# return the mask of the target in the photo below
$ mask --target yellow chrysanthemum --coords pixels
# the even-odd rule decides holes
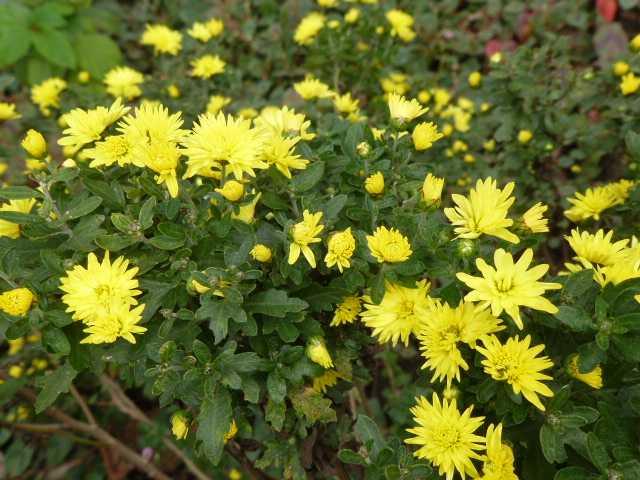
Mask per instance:
[[[519,143],[524,145],[525,144],[529,143],[531,141],[533,137],[533,133],[529,130],[519,130],[517,138]]]
[[[220,95],[212,95],[209,99],[206,109],[206,113],[212,114],[214,115],[218,113],[226,106],[231,102],[231,98]]]
[[[405,97],[392,92],[388,97],[388,106],[391,118],[401,124],[408,122],[426,113],[429,109],[428,107],[424,107],[415,99],[407,100]]]
[[[316,12],[311,12],[301,20],[300,24],[297,27],[294,34],[294,41],[300,45],[308,45],[312,43],[315,38],[325,25],[326,21],[326,17],[320,13]]]
[[[593,188],[588,188],[584,194],[576,192],[574,198],[569,198],[568,201],[572,207],[564,211],[564,215],[570,220],[577,223],[592,218],[599,221],[601,213],[605,210],[620,203],[613,190],[601,186]]]
[[[27,314],[35,300],[34,294],[27,288],[15,288],[11,290],[3,292],[0,296],[0,309],[6,313],[15,316],[23,316]]]
[[[406,431],[416,436],[405,439],[405,443],[420,446],[414,453],[416,457],[429,460],[438,469],[439,475],[444,475],[447,480],[452,480],[457,470],[464,480],[466,475],[477,478],[477,470],[471,460],[483,458],[477,452],[485,449],[485,438],[474,433],[482,424],[485,417],[472,417],[473,407],[469,407],[462,413],[458,410],[456,400],[448,401],[439,399],[438,395],[434,392],[431,403],[423,396],[416,398],[416,405],[410,409],[417,426]]]
[[[256,128],[263,131],[265,134],[274,135],[300,137],[303,141],[312,140],[316,135],[307,131],[311,124],[306,118],[303,113],[297,113],[294,109],[284,106],[280,108],[274,107],[266,107],[261,111],[259,116],[255,118],[254,123]]]
[[[640,77],[637,77],[632,71],[623,76],[619,86],[622,94],[626,96],[626,95],[630,95],[636,92],[640,89]]]
[[[379,263],[387,262],[392,263],[397,263],[405,261],[413,254],[409,240],[396,229],[392,228],[391,229],[381,226],[376,229],[373,234],[366,237],[369,249],[372,255],[377,259]]]
[[[316,336],[310,338],[307,344],[306,350],[306,354],[309,359],[327,369],[334,366],[330,354],[327,349],[323,338]]]
[[[444,209],[445,214],[451,223],[455,226],[454,230],[459,238],[475,239],[484,234],[497,237],[512,243],[519,243],[519,238],[507,229],[513,225],[513,220],[507,217],[509,209],[515,200],[511,195],[515,185],[512,181],[502,189],[498,189],[496,181],[489,177],[484,180],[479,179],[475,187],[470,190],[468,197],[457,194],[451,195],[456,207]]]
[[[361,311],[362,307],[362,298],[356,295],[345,297],[340,304],[338,304],[334,313],[330,326],[339,326],[345,324],[353,323],[357,318]]]
[[[512,448],[502,442],[502,423],[495,426],[492,424],[487,428],[486,441],[486,455],[483,462],[483,474],[479,480],[519,480],[514,470],[514,457]]]
[[[26,343],[24,337],[20,337],[15,339],[11,339],[7,341],[9,347],[7,353],[7,355],[11,356],[15,355],[21,351]],[[6,310],[3,307],[3,309],[7,313],[11,313]]]
[[[190,75],[199,78],[208,79],[215,75],[223,73],[225,69],[226,63],[217,55],[206,54],[191,61],[190,64],[192,68]]]
[[[326,371],[321,375],[314,378],[313,383],[313,388],[316,392],[325,393],[329,387],[336,385],[338,380],[340,377],[338,373],[335,370],[331,369]]]
[[[178,411],[172,415],[171,420],[171,427],[173,435],[179,440],[186,438],[189,430],[189,419],[186,413],[182,411]]]
[[[195,22],[187,32],[191,37],[202,42],[208,42],[212,38],[219,36],[224,30],[224,25],[223,21],[215,18],[213,18],[205,22]]]
[[[416,34],[413,30],[414,19],[410,14],[398,9],[394,9],[386,12],[386,18],[392,27],[391,32],[392,36],[397,36],[405,42],[410,42],[415,38]]]
[[[15,212],[28,214],[36,203],[36,199],[23,199],[19,200],[11,200],[7,203],[0,206],[0,212]],[[20,225],[16,223],[1,219],[0,220],[0,237],[7,237],[15,239],[20,237],[21,229]]]
[[[320,224],[323,214],[322,212],[310,213],[307,209],[303,213],[303,221],[294,225],[291,232],[292,240],[289,251],[288,263],[291,265],[296,264],[301,252],[312,268],[316,268],[316,262],[314,254],[309,245],[315,243],[321,242],[321,238],[317,236],[324,229],[324,225]]]
[[[38,105],[42,114],[48,117],[51,113],[50,107],[60,108],[60,94],[67,88],[67,84],[62,78],[54,77],[46,80],[39,84],[31,88],[31,98],[34,103]]]
[[[181,154],[176,143],[168,141],[154,141],[136,149],[137,160],[156,173],[155,179],[158,184],[165,184],[172,198],[177,197],[179,190],[179,186],[176,172]]]
[[[621,180],[604,185],[604,188],[612,194],[615,199],[616,204],[622,204],[626,201],[630,194],[630,192],[636,185],[636,181],[629,180],[625,179],[621,179]]]
[[[235,180],[227,180],[221,188],[216,188],[215,191],[219,193],[227,200],[232,202],[236,202],[242,199],[244,195],[244,186],[242,183]]]
[[[526,229],[533,233],[540,233],[549,232],[548,219],[544,217],[544,212],[548,211],[548,206],[539,202],[538,202],[524,213],[522,216],[522,223]]]
[[[33,157],[40,159],[44,157],[47,153],[47,143],[45,139],[41,133],[33,129],[30,129],[22,140],[21,145],[26,152]]]
[[[337,93],[333,95],[333,101],[334,107],[336,111],[342,114],[347,115],[353,114],[359,111],[359,98],[353,98],[351,92],[346,93],[341,95]]]
[[[627,280],[638,278],[640,278],[640,258],[634,257],[623,258],[621,260],[611,265],[600,267],[596,267],[594,275],[594,280],[603,287],[610,283],[616,285]],[[565,266],[569,266],[567,263]]]
[[[465,296],[465,300],[475,302],[481,302],[481,307],[486,308],[490,306],[494,316],[498,316],[505,310],[520,329],[524,328],[519,307],[522,306],[554,314],[559,310],[548,300],[542,296],[546,290],[561,289],[561,285],[557,283],[541,282],[537,281],[550,269],[548,264],[541,264],[528,269],[533,257],[533,249],[526,249],[515,264],[511,254],[502,249],[497,249],[494,253],[495,268],[491,267],[481,258],[476,259],[476,265],[483,277],[474,277],[462,272],[457,274],[457,278],[473,290]]]
[[[83,151],[86,158],[91,159],[89,166],[93,168],[104,166],[110,166],[116,163],[121,166],[133,163],[133,157],[134,147],[144,140],[141,136],[134,136],[134,132],[129,132],[129,135],[116,135],[108,136],[102,141],[96,142],[94,147]]]
[[[603,385],[602,374],[602,369],[600,365],[596,365],[593,369],[585,373],[581,373],[579,367],[579,354],[574,354],[569,359],[567,366],[567,370],[570,376],[586,384],[595,389],[601,389]]]
[[[122,97],[130,101],[142,95],[142,91],[139,85],[143,83],[144,79],[143,74],[129,67],[125,66],[123,67],[116,67],[112,69],[105,75],[104,82],[107,88],[107,92],[114,97]]]
[[[263,244],[256,244],[250,252],[250,255],[257,261],[264,263],[271,261],[272,257],[272,253],[271,249],[267,246]]]
[[[385,188],[384,177],[382,172],[378,171],[366,178],[364,183],[365,189],[370,195],[379,195],[383,193]]]
[[[399,340],[406,346],[412,333],[417,333],[422,320],[434,306],[434,300],[427,295],[431,285],[424,279],[416,283],[416,288],[409,288],[386,281],[384,295],[379,305],[367,303],[363,306],[367,309],[360,314],[363,323],[368,327],[373,329],[372,336],[377,337],[379,343],[391,342],[395,346]]]
[[[284,137],[279,134],[270,135],[263,147],[263,158],[269,165],[273,165],[288,179],[292,178],[291,169],[299,170],[306,169],[309,161],[303,158],[299,155],[295,153],[295,147],[301,139],[300,137]]]
[[[410,87],[407,75],[399,72],[394,72],[388,76],[381,79],[380,82],[381,86],[385,93],[395,93],[399,95],[403,95],[409,91]]]
[[[442,138],[444,135],[438,131],[437,126],[432,122],[422,122],[415,127],[412,134],[413,145],[416,150],[421,151],[431,148],[435,142]]]
[[[422,198],[424,202],[428,205],[436,205],[440,203],[441,197],[445,182],[444,178],[434,176],[433,174],[429,173],[425,178],[422,189]]]
[[[482,339],[484,347],[479,346],[475,348],[486,358],[482,362],[485,372],[498,381],[506,381],[513,389],[516,394],[521,394],[531,403],[541,410],[545,409],[538,396],[552,397],[553,393],[549,387],[542,382],[542,380],[552,380],[552,377],[541,372],[553,366],[553,362],[545,356],[540,357],[536,356],[543,351],[545,346],[541,344],[530,348],[531,338],[528,334],[524,340],[519,340],[518,336],[509,338],[505,344],[501,344],[495,335]]]
[[[305,100],[311,100],[319,98],[326,98],[331,97],[332,93],[328,85],[322,82],[318,79],[310,75],[307,75],[304,80],[296,83],[294,83],[294,90]]]
[[[350,258],[352,257],[356,245],[355,240],[351,231],[351,227],[348,227],[346,230],[334,233],[329,238],[327,246],[327,253],[324,259],[326,266],[330,268],[337,264],[340,273],[351,266]]]
[[[19,119],[21,116],[16,110],[16,105],[11,103],[4,102],[0,102],[0,122],[8,120]]]
[[[152,46],[154,49],[154,54],[159,54],[166,53],[174,56],[178,54],[182,47],[182,34],[179,32],[171,29],[165,25],[147,25],[145,30],[142,35],[140,41],[142,45]]]
[[[130,343],[135,344],[136,340],[133,334],[138,334],[146,332],[146,328],[139,325],[145,305],[143,304],[133,308],[128,304],[124,303],[114,303],[108,312],[96,315],[85,323],[89,326],[82,331],[88,334],[80,343],[94,344],[111,343],[115,342],[118,338],[122,338],[126,340]]]
[[[595,234],[575,229],[571,231],[571,236],[565,236],[565,238],[576,255],[574,258],[582,268],[593,268],[594,265],[605,266],[611,265],[623,259],[623,253],[629,241],[625,239],[614,242],[611,240],[615,231],[612,230],[605,234],[603,229],[598,230]]]

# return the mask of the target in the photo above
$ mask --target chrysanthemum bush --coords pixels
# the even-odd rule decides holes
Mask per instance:
[[[91,474],[121,478],[135,469],[154,478],[454,478],[567,480],[640,478],[637,424],[640,414],[640,246],[636,237],[640,196],[631,166],[640,155],[640,138],[626,121],[635,77],[624,76],[618,88],[615,76],[638,61],[630,52],[613,69],[577,74],[560,110],[544,102],[560,87],[544,76],[529,95],[514,85],[540,67],[549,45],[499,52],[442,82],[413,71],[432,21],[427,10],[392,8],[370,0],[358,4],[324,0],[283,34],[305,68],[283,72],[278,97],[242,95],[239,80],[254,73],[233,54],[246,31],[233,31],[219,18],[201,18],[181,29],[152,23],[139,33],[139,44],[153,59],[114,68],[99,80],[50,78],[30,90],[40,112],[31,111],[23,137],[9,148],[25,160],[26,171],[0,190],[0,325],[8,344],[0,368],[1,440],[6,446],[6,464],[11,474],[57,468],[76,479]],[[579,118],[576,91],[606,119],[591,129],[586,123],[567,130],[566,121]],[[601,158],[621,152],[615,173],[601,175]],[[8,104],[7,124],[20,114]]]

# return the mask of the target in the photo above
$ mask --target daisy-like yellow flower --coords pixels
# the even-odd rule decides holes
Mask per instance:
[[[383,193],[385,186],[383,173],[379,171],[366,178],[364,183],[365,189],[370,195],[379,195]]]
[[[146,332],[146,328],[139,325],[145,305],[141,304],[133,308],[129,305],[125,303],[114,303],[108,312],[97,315],[84,322],[89,326],[82,331],[89,334],[80,343],[94,344],[111,343],[115,342],[118,338],[122,338],[126,340],[130,343],[135,344],[136,340],[133,334],[140,334]]]
[[[361,312],[362,308],[362,298],[356,295],[345,297],[340,304],[338,304],[334,313],[330,326],[339,326],[345,324],[353,323]]]
[[[46,80],[39,84],[31,88],[31,98],[34,103],[37,104],[42,114],[48,117],[51,113],[50,107],[60,108],[60,95],[67,87],[67,83],[62,78],[54,77]]]
[[[486,441],[486,455],[483,462],[483,474],[479,480],[519,480],[514,470],[514,456],[511,447],[502,442],[502,423],[495,426],[492,424],[487,428]]]
[[[306,354],[309,359],[327,369],[334,366],[330,354],[327,349],[324,339],[318,336],[311,337],[307,343]]]
[[[394,72],[388,76],[381,79],[380,82],[381,86],[385,93],[395,93],[401,95],[403,95],[410,90],[410,86],[407,80],[407,75],[398,72]]]
[[[626,96],[626,95],[630,95],[636,93],[640,87],[640,77],[635,76],[634,72],[630,72],[623,76],[620,83],[620,89],[622,94]]]
[[[294,90],[305,100],[310,100],[331,97],[332,93],[328,85],[311,75],[307,75],[304,80],[296,83],[294,83]]]
[[[444,135],[438,131],[437,126],[432,122],[422,122],[415,127],[412,134],[413,145],[416,150],[421,151],[431,148],[435,142],[442,138]]]
[[[334,233],[329,238],[327,246],[328,251],[324,259],[326,266],[330,268],[337,264],[340,273],[351,266],[350,258],[352,257],[356,245],[355,240],[351,231],[351,227],[348,227],[346,230]]]
[[[579,367],[579,354],[575,354],[570,356],[567,366],[567,371],[570,376],[586,384],[595,389],[601,389],[603,385],[602,374],[602,369],[600,365],[598,365],[588,372],[581,373]]]
[[[123,106],[120,98],[117,98],[109,108],[101,106],[89,110],[85,110],[78,108],[72,110],[66,114],[65,118],[68,126],[63,132],[64,136],[58,140],[58,144],[62,146],[67,146],[75,151],[77,151],[85,145],[101,139],[103,131],[129,111],[129,107]]]
[[[598,230],[594,235],[587,232],[575,229],[571,231],[571,236],[565,236],[565,238],[576,255],[573,259],[579,262],[578,268],[594,268],[594,265],[605,266],[611,265],[623,259],[623,254],[628,244],[629,240],[625,239],[614,242],[611,240],[615,231],[612,230],[605,234],[603,229]]]
[[[407,100],[404,96],[399,95],[395,93],[391,93],[388,97],[388,106],[391,118],[401,124],[408,122],[424,114],[429,110],[427,107],[423,107],[416,99]]]
[[[405,42],[410,42],[415,38],[416,34],[413,28],[414,20],[412,16],[402,10],[396,9],[388,11],[385,15],[387,20],[391,25],[391,32],[392,36],[397,36]]]
[[[180,410],[180,411],[174,413],[171,418],[171,427],[173,435],[179,440],[186,438],[189,430],[189,419],[185,411]]]
[[[347,115],[353,114],[359,111],[359,99],[353,98],[350,92],[342,95],[338,94],[334,94],[333,99],[334,106],[336,111],[342,114]]]
[[[365,310],[360,315],[363,322],[366,326],[373,329],[372,336],[377,337],[380,344],[391,342],[394,347],[399,340],[407,347],[410,335],[419,331],[420,323],[434,306],[435,302],[428,294],[430,283],[425,280],[416,283],[416,288],[409,288],[386,281],[384,295],[379,305],[368,303],[364,304]]]
[[[11,103],[4,102],[0,102],[0,122],[8,120],[19,119],[21,116],[16,110],[16,105]]]
[[[168,141],[154,141],[143,147],[136,150],[139,155],[138,160],[148,168],[152,170],[156,173],[155,179],[158,184],[165,184],[171,197],[176,198],[179,192],[179,186],[176,171],[178,167],[179,161],[181,155],[177,143]]]
[[[518,336],[509,338],[504,345],[493,335],[492,335],[482,339],[483,347],[477,345],[476,349],[486,358],[482,362],[485,372],[498,381],[506,381],[513,389],[516,394],[522,394],[528,401],[541,410],[545,409],[538,396],[553,397],[553,391],[541,381],[545,380],[552,380],[552,377],[541,372],[553,366],[553,362],[545,356],[537,356],[545,349],[544,344],[530,347],[531,339],[529,335],[523,340],[519,340]]]
[[[336,385],[338,380],[340,376],[335,370],[331,369],[326,371],[321,375],[314,378],[313,383],[313,388],[316,392],[325,393],[329,387]]]
[[[301,20],[300,24],[297,27],[294,34],[294,41],[300,45],[308,45],[312,43],[315,38],[325,25],[326,21],[326,17],[320,13],[316,12],[311,12]]]
[[[625,179],[621,179],[621,180],[604,185],[604,188],[610,192],[613,196],[615,198],[616,204],[622,204],[626,201],[630,194],[630,192],[636,185],[635,181]]]
[[[87,323],[91,323],[100,318],[105,318],[112,313],[122,313],[121,305],[128,306],[137,305],[138,301],[134,298],[142,293],[138,288],[140,284],[135,277],[139,269],[135,267],[129,269],[129,260],[121,256],[112,263],[110,259],[109,251],[106,250],[101,264],[94,253],[89,253],[87,268],[77,265],[66,272],[67,276],[61,278],[60,290],[66,293],[62,296],[62,300],[67,306],[66,311],[72,313],[73,318]],[[132,321],[135,315],[133,313],[128,320]]]
[[[629,255],[624,255],[622,259],[613,264],[601,267],[596,267],[594,275],[594,280],[603,287],[610,283],[616,285],[627,280],[636,278],[640,278],[640,258]],[[567,263],[565,266],[569,266]]]
[[[460,381],[460,369],[468,370],[469,366],[464,359],[457,344],[464,343],[474,349],[477,341],[492,333],[505,329],[499,319],[493,316],[488,310],[480,308],[469,302],[461,302],[455,309],[446,304],[435,304],[424,317],[418,328],[417,336],[420,342],[420,347],[422,354],[427,360],[422,368],[429,368],[433,373],[432,382],[445,380],[449,388],[453,380]]]
[[[187,169],[183,178],[190,178],[196,175],[211,177],[219,176],[223,166],[229,168],[237,180],[242,180],[244,174],[255,176],[254,169],[266,169],[269,165],[261,159],[265,138],[263,133],[260,129],[252,128],[250,120],[236,118],[219,113],[218,115],[206,114],[199,116],[191,134],[182,141],[184,155],[188,156]]]
[[[619,203],[618,199],[612,190],[603,186],[593,188],[588,188],[584,193],[576,192],[574,198],[569,198],[568,201],[572,207],[564,211],[564,215],[570,220],[577,223],[592,218],[599,221],[601,212]]]
[[[113,68],[105,75],[104,82],[107,88],[107,92],[114,97],[122,97],[130,101],[142,95],[142,91],[139,85],[143,83],[144,79],[143,75],[136,70],[126,66]]]
[[[512,243],[519,243],[519,238],[507,229],[513,225],[513,220],[507,217],[509,209],[516,199],[511,196],[515,185],[512,181],[502,189],[497,188],[497,181],[489,177],[484,180],[479,179],[475,187],[470,190],[468,197],[457,194],[451,195],[456,207],[444,209],[445,214],[451,223],[455,226],[454,230],[458,238],[474,239],[484,235],[494,236]]]
[[[540,233],[549,232],[548,219],[544,217],[544,212],[548,211],[548,206],[539,202],[538,202],[524,213],[521,218],[523,226],[531,232],[534,233]]]
[[[37,159],[43,158],[47,153],[47,144],[45,139],[41,133],[33,129],[30,129],[22,140],[21,145],[24,149],[29,154]]]
[[[162,54],[164,53],[175,56],[179,53],[182,47],[182,34],[179,32],[171,29],[165,25],[147,25],[145,30],[142,35],[140,41],[141,45],[152,46],[154,49],[154,54]]]
[[[274,165],[279,172],[289,179],[293,178],[292,177],[291,169],[299,170],[306,169],[309,161],[303,158],[299,155],[295,153],[295,146],[302,139],[299,137],[284,137],[279,134],[269,136],[271,137],[265,143],[263,149],[263,159],[270,165]]]
[[[444,178],[434,176],[433,174],[429,173],[425,178],[422,189],[422,198],[424,202],[428,205],[437,205],[441,202],[441,197],[444,186],[445,180]]]
[[[217,55],[206,54],[191,61],[190,64],[192,68],[190,75],[199,78],[208,79],[215,75],[223,73],[225,69],[226,63]]]
[[[414,453],[416,457],[429,460],[433,466],[438,468],[439,475],[444,475],[447,480],[452,480],[457,470],[464,480],[466,475],[477,477],[478,472],[471,459],[483,459],[478,452],[485,449],[485,438],[474,433],[483,423],[485,417],[472,417],[473,407],[469,407],[462,413],[458,410],[456,400],[449,401],[445,399],[441,401],[435,392],[431,403],[423,396],[416,398],[416,405],[410,409],[417,426],[406,430],[415,437],[406,438],[405,443],[420,446]]]
[[[315,134],[307,131],[311,124],[306,118],[303,113],[297,113],[294,109],[284,106],[280,108],[274,107],[265,107],[254,121],[255,127],[265,133],[270,135],[293,136],[297,136],[306,141],[315,138]]]
[[[271,249],[267,246],[263,244],[256,244],[250,252],[250,255],[257,261],[262,263],[266,263],[271,261],[272,257],[272,253]]]
[[[212,114],[214,115],[218,113],[226,106],[231,102],[231,98],[220,95],[212,95],[209,99],[206,109],[206,113]]]
[[[372,235],[367,235],[367,239],[368,247],[372,255],[377,259],[379,263],[387,262],[392,263],[397,263],[405,261],[413,254],[409,240],[396,229],[392,228],[391,229],[381,226],[376,229]]]
[[[307,209],[303,213],[303,221],[294,225],[291,232],[292,240],[289,251],[288,263],[291,265],[296,264],[301,252],[312,268],[316,268],[316,262],[314,254],[309,245],[315,243],[321,242],[319,235],[324,228],[324,225],[320,224],[323,214],[322,212],[310,213]]]
[[[215,18],[213,18],[205,22],[195,22],[187,32],[191,37],[203,43],[208,42],[212,38],[219,36],[224,30],[224,25],[223,21]]]
[[[7,203],[0,206],[0,211],[7,212],[30,213],[37,200],[34,199],[21,199],[19,200],[11,200]],[[21,229],[20,225],[16,223],[1,219],[0,220],[0,237],[6,237],[16,239],[20,237]]]
[[[465,296],[465,301],[480,302],[482,308],[491,307],[493,315],[497,317],[504,311],[514,320],[519,329],[524,328],[519,307],[523,306],[553,314],[558,312],[558,308],[542,296],[546,291],[562,288],[561,284],[537,281],[549,270],[549,265],[541,264],[528,269],[533,257],[533,249],[526,249],[515,264],[511,254],[502,249],[497,249],[494,253],[495,268],[491,267],[481,258],[476,259],[476,265],[483,277],[474,277],[462,272],[457,274],[457,278],[473,290]]]
[[[1,310],[8,314],[21,317],[27,314],[35,300],[34,294],[27,288],[22,287],[3,292],[0,296],[0,310]]]

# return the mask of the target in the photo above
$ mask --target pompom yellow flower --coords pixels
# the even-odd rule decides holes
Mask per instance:
[[[385,292],[380,304],[365,303],[365,310],[360,315],[363,322],[366,326],[373,329],[372,336],[377,337],[380,344],[391,342],[394,347],[400,339],[404,346],[408,345],[410,335],[418,332],[421,321],[433,307],[435,301],[427,295],[431,285],[424,279],[416,283],[416,288],[409,288],[389,282],[385,283]]]
[[[401,124],[408,122],[426,113],[429,109],[423,106],[415,99],[408,100],[403,96],[391,92],[388,97],[388,106],[391,118]]]
[[[263,244],[257,244],[251,249],[250,254],[253,259],[262,263],[266,263],[271,261],[272,257],[272,253],[271,249],[267,246]]]
[[[438,131],[437,126],[432,122],[422,122],[415,127],[412,134],[413,143],[416,150],[421,151],[431,148],[435,142],[444,137],[442,133]]]
[[[112,69],[105,75],[104,81],[108,93],[114,97],[122,97],[127,100],[132,100],[142,95],[142,91],[139,85],[143,83],[144,79],[143,75],[136,70],[126,66],[122,67],[116,67]]]
[[[294,84],[295,91],[305,100],[311,100],[319,98],[327,98],[332,96],[332,93],[328,85],[311,75],[307,75],[304,80],[301,81]]]
[[[482,339],[483,347],[477,345],[476,349],[486,358],[482,362],[485,372],[498,381],[506,381],[513,389],[516,394],[522,394],[528,401],[541,410],[545,409],[538,396],[552,397],[553,393],[549,387],[542,382],[542,380],[552,380],[552,377],[541,372],[553,366],[553,362],[545,356],[537,357],[544,350],[545,346],[541,344],[530,348],[531,338],[528,334],[524,340],[519,340],[518,336],[509,338],[504,345],[493,335],[486,338]]]
[[[141,319],[145,305],[143,304],[133,308],[129,305],[125,303],[112,304],[112,308],[106,313],[102,313],[84,322],[89,326],[82,331],[89,334],[80,343],[94,344],[111,343],[115,342],[118,338],[122,338],[126,340],[130,343],[135,344],[136,340],[133,334],[138,334],[146,332],[146,328],[138,325]]]
[[[41,133],[33,129],[30,129],[22,140],[21,145],[25,151],[35,158],[43,158],[47,153],[47,143],[45,139]]]
[[[564,215],[570,220],[577,223],[592,218],[599,221],[601,212],[619,203],[619,201],[612,190],[603,186],[592,188],[588,188],[584,193],[576,192],[574,198],[567,199],[572,207],[564,211]]]
[[[352,323],[356,320],[362,309],[362,298],[356,295],[352,295],[344,298],[340,304],[338,304],[334,313],[330,326],[338,326]]]
[[[479,179],[475,187],[470,190],[468,198],[458,194],[451,195],[456,207],[444,209],[445,215],[454,226],[454,230],[458,238],[474,239],[484,235],[494,236],[512,243],[519,243],[519,238],[507,229],[513,225],[513,220],[507,218],[509,208],[515,200],[511,195],[515,186],[513,182],[509,183],[502,189],[497,188],[497,181],[489,177],[484,180]]]
[[[329,387],[336,385],[338,380],[340,377],[338,373],[332,369],[330,370],[326,370],[323,374],[319,376],[314,378],[313,383],[313,388],[316,392],[325,393]]]
[[[346,229],[346,230],[334,233],[329,238],[327,248],[328,251],[324,259],[326,266],[330,268],[337,264],[340,273],[351,266],[350,258],[352,257],[356,245],[355,240],[351,232],[351,227]]]
[[[215,191],[221,194],[226,200],[233,202],[239,201],[244,195],[244,188],[243,184],[235,180],[227,180],[221,188],[216,188]]]
[[[49,116],[51,113],[50,107],[60,108],[60,94],[67,88],[67,84],[62,78],[54,77],[46,80],[39,84],[31,88],[31,98],[33,102],[39,106],[41,113],[45,116]]]
[[[379,195],[383,193],[385,188],[384,177],[382,173],[379,171],[366,178],[364,183],[365,189],[370,195]]]
[[[532,233],[540,233],[549,232],[548,219],[544,217],[544,212],[548,211],[548,206],[539,202],[538,202],[524,213],[522,216],[522,225]]]
[[[402,10],[396,9],[388,11],[385,15],[387,20],[391,25],[391,36],[397,36],[405,42],[410,42],[415,38],[416,34],[413,28],[414,20],[412,16]]]
[[[494,252],[494,258],[495,268],[491,267],[481,258],[476,258],[476,265],[482,276],[474,277],[463,272],[457,273],[457,278],[473,290],[465,296],[465,301],[480,302],[482,308],[491,307],[493,315],[497,317],[504,311],[513,319],[519,329],[524,328],[519,307],[523,306],[553,314],[558,312],[558,308],[542,296],[547,290],[561,289],[561,285],[557,283],[541,282],[537,281],[550,269],[548,264],[541,264],[529,269],[533,256],[533,249],[526,249],[515,264],[511,254],[500,248]]]
[[[324,228],[324,225],[320,224],[323,214],[322,212],[310,213],[307,209],[303,213],[303,221],[294,225],[291,232],[292,240],[289,251],[288,263],[291,265],[296,264],[301,252],[312,268],[316,268],[316,262],[314,254],[309,245],[315,243],[321,242],[319,235]]]
[[[479,71],[475,71],[468,75],[468,83],[471,88],[478,88],[480,85],[482,81],[482,75]]]
[[[159,54],[166,53],[174,56],[178,54],[182,47],[182,34],[179,32],[171,29],[165,25],[147,25],[145,30],[142,35],[140,41],[141,45],[152,46],[154,49],[154,54]]]
[[[441,197],[445,182],[444,178],[434,176],[433,174],[429,173],[425,178],[422,188],[422,198],[424,202],[428,205],[437,205],[441,202]]]
[[[618,76],[622,76],[626,74],[630,71],[630,67],[629,64],[623,61],[618,61],[613,64],[613,68],[614,75]]]
[[[217,55],[206,54],[191,61],[190,64],[192,68],[190,75],[199,78],[208,79],[215,75],[223,73],[225,69],[226,63]]]
[[[295,153],[295,147],[301,139],[300,137],[284,137],[279,134],[272,134],[265,143],[263,149],[263,159],[270,165],[274,165],[279,172],[289,179],[293,178],[292,177],[291,169],[299,170],[306,169],[309,161],[303,158],[299,155]]]
[[[532,139],[533,137],[533,133],[529,130],[519,130],[517,138],[518,138],[518,142],[524,145],[525,144],[529,143]]]
[[[593,369],[587,372],[581,373],[579,367],[579,354],[575,354],[570,356],[567,366],[567,371],[570,376],[586,384],[595,389],[601,389],[603,385],[602,374],[602,369],[600,365],[595,366]]]
[[[431,403],[423,396],[416,398],[416,405],[410,409],[416,426],[406,431],[415,436],[405,439],[405,443],[420,446],[414,453],[416,457],[429,460],[433,466],[437,467],[439,475],[445,476],[447,480],[453,480],[456,470],[464,479],[467,474],[473,478],[477,477],[478,473],[471,459],[479,460],[483,458],[478,452],[485,449],[485,438],[474,433],[483,423],[485,417],[472,417],[473,407],[469,407],[462,413],[458,410],[456,400],[448,401],[439,399],[438,395],[434,392]]]
[[[35,199],[23,199],[19,200],[11,200],[0,207],[0,211],[7,212],[30,213],[36,201]],[[16,223],[1,219],[0,220],[0,237],[6,237],[16,239],[20,237],[21,229],[20,225]]]
[[[320,365],[326,369],[333,367],[333,362],[330,354],[326,347],[324,339],[318,336],[314,336],[307,341],[306,353],[307,357],[312,361]]]
[[[495,426],[492,424],[487,428],[486,441],[486,455],[483,462],[483,474],[480,480],[519,480],[514,471],[514,457],[512,448],[502,442],[502,423]]]
[[[137,160],[156,173],[155,179],[158,184],[165,184],[171,197],[176,198],[179,192],[179,186],[177,176],[177,170],[181,154],[178,148],[177,143],[169,141],[153,141],[137,149],[136,148]]]
[[[21,378],[24,372],[24,368],[20,365],[11,365],[8,370],[8,373],[10,377],[15,378]]]
[[[21,116],[16,110],[16,105],[11,103],[4,102],[0,102],[0,122],[20,118]]]
[[[22,287],[3,292],[0,296],[0,310],[1,310],[8,314],[21,317],[27,314],[35,300],[34,294],[27,288]]]
[[[308,45],[312,43],[315,38],[325,25],[326,21],[326,17],[320,13],[316,12],[311,12],[301,20],[300,24],[297,27],[294,34],[294,41],[300,45]]]
[[[640,89],[640,77],[636,77],[634,73],[632,72],[623,76],[620,83],[620,90],[623,95],[630,95],[634,93]]]
[[[397,263],[405,261],[413,254],[409,240],[396,229],[392,228],[388,230],[384,225],[376,229],[372,235],[367,235],[368,248],[373,256],[377,259],[379,263],[387,262],[392,263]]]
[[[171,418],[171,427],[173,435],[179,440],[186,438],[189,430],[189,419],[185,411],[178,411],[173,414]]]

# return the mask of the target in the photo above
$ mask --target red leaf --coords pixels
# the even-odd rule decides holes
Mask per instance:
[[[600,15],[604,20],[608,22],[612,22],[615,18],[617,13],[618,7],[618,0],[596,0],[596,7]]]

